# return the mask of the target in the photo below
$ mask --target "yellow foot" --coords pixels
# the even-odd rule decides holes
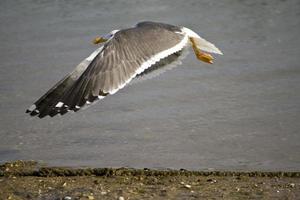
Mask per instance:
[[[212,55],[207,53],[202,52],[197,46],[193,38],[190,38],[190,42],[191,40],[192,47],[197,58],[198,59],[204,62],[211,64],[213,64],[213,59],[214,59]]]
[[[102,37],[96,37],[92,42],[94,43],[92,44],[97,44],[102,43],[107,41],[108,40]]]
[[[213,64],[213,59],[214,59],[212,55],[207,53],[204,53],[200,51],[196,53],[195,51],[195,53],[198,59],[204,62],[211,64]]]

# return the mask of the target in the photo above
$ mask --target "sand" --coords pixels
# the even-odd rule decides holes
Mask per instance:
[[[250,172],[210,171],[165,170],[121,168],[116,169],[108,168],[73,168],[51,167],[44,166],[33,161],[18,161],[9,163],[0,166],[0,199],[61,199],[169,199],[275,199],[299,199],[300,195],[300,172]]]

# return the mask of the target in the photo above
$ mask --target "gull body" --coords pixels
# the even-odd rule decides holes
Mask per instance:
[[[62,115],[71,110],[75,112],[88,105],[115,93],[134,79],[143,76],[177,60],[181,56],[184,49],[191,46],[197,58],[202,61],[212,64],[214,59],[211,54],[223,54],[214,44],[204,39],[189,28],[162,23],[154,22],[140,22],[135,26],[130,28],[119,30],[114,30],[102,37],[98,37],[94,39],[94,43],[101,45],[94,52],[80,63],[71,73],[67,75],[25,111],[32,116],[36,116],[42,118],[48,115],[52,117],[58,114]]]

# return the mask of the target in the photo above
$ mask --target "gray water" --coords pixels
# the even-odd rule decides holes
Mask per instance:
[[[163,0],[83,1],[1,0],[0,5],[0,116],[0,163],[18,159],[27,160],[32,159],[52,165],[69,166],[130,167],[240,170],[300,170],[300,38],[300,2],[296,0],[259,0],[253,1],[231,0],[183,0]],[[211,65],[199,62],[191,52],[185,59],[182,65],[153,79],[126,87],[114,95],[83,111],[58,117],[41,119],[32,118],[25,114],[25,109],[29,106],[97,47],[90,43],[95,36],[107,33],[114,29],[130,27],[142,20],[151,20],[186,26],[198,32],[201,36],[214,43],[224,52],[224,56],[217,56],[215,64]]]

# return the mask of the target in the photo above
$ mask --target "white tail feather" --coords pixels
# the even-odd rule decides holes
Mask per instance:
[[[184,27],[183,26],[182,31],[186,34],[191,38],[193,38],[196,45],[198,49],[205,51],[209,53],[213,53],[223,55],[223,54],[215,45],[208,41],[202,38],[196,33],[190,29]]]
[[[196,45],[199,49],[209,53],[213,53],[223,55],[223,54],[215,45],[200,37],[201,38],[193,38]]]

